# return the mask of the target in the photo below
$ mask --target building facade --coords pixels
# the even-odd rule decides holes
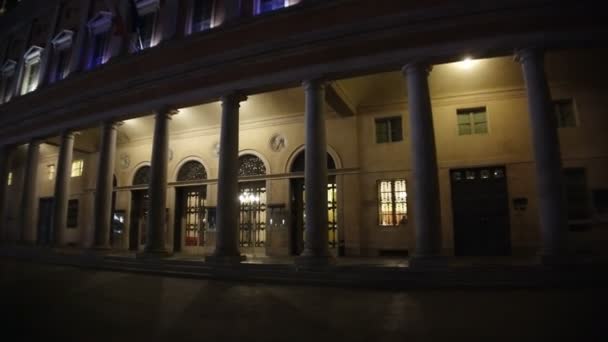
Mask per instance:
[[[421,263],[443,256],[520,256],[540,254],[547,261],[573,254],[603,254],[608,240],[608,128],[604,58],[608,53],[603,45],[608,27],[593,11],[594,2],[512,1],[481,5],[471,2],[427,1],[302,0],[48,1],[22,0],[0,16],[0,171],[6,180],[0,188],[3,242],[135,251],[150,255],[188,254],[208,256],[210,260],[241,260],[243,256],[300,256],[303,261],[324,262],[335,256],[411,256]]]

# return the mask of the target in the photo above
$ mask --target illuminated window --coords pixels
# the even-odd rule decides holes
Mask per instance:
[[[12,185],[13,177],[13,173],[11,172],[9,172],[7,178],[7,185],[10,186]]]
[[[47,166],[47,179],[50,181],[54,179],[56,170],[55,164],[50,164],[48,165]]]
[[[12,88],[14,81],[15,70],[16,62],[11,60],[7,60],[9,61],[5,62],[0,71],[0,103],[4,103],[8,102],[11,98],[13,94],[13,88]]]
[[[402,124],[402,119],[399,115],[394,117],[381,118],[375,119],[376,135],[376,143],[385,143],[403,141]]]
[[[106,51],[108,46],[110,32],[112,25],[112,18],[113,14],[111,12],[101,11],[94,16],[88,23],[89,37],[89,45],[88,51],[90,58],[88,61],[88,68],[92,69],[106,63],[107,59],[106,55],[107,55]]]
[[[23,80],[21,88],[21,94],[26,94],[35,90],[38,86],[40,73],[41,61],[41,54],[43,49],[39,47],[33,46],[28,50],[24,56]]]
[[[71,177],[77,177],[82,176],[83,172],[84,162],[83,160],[76,160],[72,162],[72,168]]]
[[[488,128],[486,108],[484,107],[480,107],[476,108],[458,109],[457,111],[457,115],[458,131],[459,135],[463,135],[484,134],[488,133]]]
[[[136,31],[136,36],[135,47],[136,51],[147,49],[155,45],[155,41],[154,39],[159,13],[160,4],[158,0],[134,0],[135,8],[135,20],[134,24]]]
[[[259,14],[269,12],[283,8],[289,5],[287,0],[258,0],[257,3],[257,13]]]
[[[406,181],[403,179],[398,179],[394,180],[383,180],[378,182],[379,226],[397,226],[406,222],[407,218],[407,200]]]
[[[193,5],[192,14],[191,33],[200,32],[211,28],[212,15],[213,5],[213,0],[195,0]]]
[[[562,99],[553,101],[554,109],[557,120],[557,128],[577,127],[577,122],[574,108],[574,104],[572,99]]]

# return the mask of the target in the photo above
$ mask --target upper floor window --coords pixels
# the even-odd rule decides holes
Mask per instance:
[[[553,103],[555,113],[557,120],[557,128],[577,127],[577,122],[574,108],[574,104],[572,99],[561,99],[559,100],[554,100]]]
[[[407,200],[406,181],[403,179],[398,179],[394,180],[382,180],[378,182],[378,200],[379,226],[396,226],[405,223],[407,219]]]
[[[15,70],[16,62],[12,60],[8,60],[4,64],[0,70],[0,104],[8,102],[11,98],[13,94],[13,89]]]
[[[71,177],[77,177],[82,176],[84,167],[84,161],[82,160],[75,160],[72,162],[72,166]]]
[[[55,176],[56,170],[55,164],[50,164],[48,165],[47,166],[47,178],[50,182],[51,181],[53,180]]]
[[[463,135],[484,134],[488,133],[488,129],[487,114],[485,106],[476,108],[458,109],[457,112],[458,134]]]
[[[134,19],[134,24],[136,32],[136,38],[135,45],[137,51],[145,49],[153,46],[156,44],[155,39],[155,34],[159,9],[159,0],[136,0],[135,3],[136,11]]]
[[[21,94],[26,94],[36,89],[38,85],[39,81],[41,65],[41,54],[43,50],[42,48],[36,46],[32,46],[26,53],[24,56],[24,64],[22,84],[21,90]]]
[[[192,10],[191,23],[191,33],[200,32],[211,28],[213,5],[213,0],[195,0],[193,6]]]
[[[402,125],[402,120],[401,116],[392,117],[380,118],[375,119],[376,137],[376,142],[379,143],[397,142],[403,140]]]
[[[72,48],[72,42],[73,32],[68,30],[64,30],[57,35],[52,41],[53,53],[49,70],[49,81],[52,83],[64,79],[68,75]]]
[[[280,9],[288,6],[289,5],[288,0],[257,0],[256,3],[256,13],[259,14],[268,12]]]
[[[88,68],[91,69],[106,63],[108,58],[107,53],[109,42],[110,29],[112,25],[112,13],[108,12],[100,12],[90,20],[88,25],[90,36],[90,43]]]
[[[13,173],[11,172],[9,172],[7,178],[7,185],[10,186],[12,185],[13,179]]]

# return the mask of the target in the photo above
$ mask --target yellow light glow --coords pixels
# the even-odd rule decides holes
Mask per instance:
[[[466,56],[459,64],[463,69],[469,69],[473,67],[474,61],[470,56]]]

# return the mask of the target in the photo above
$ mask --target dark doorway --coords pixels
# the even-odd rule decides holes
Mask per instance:
[[[129,244],[129,249],[135,251],[139,250],[139,246],[145,244],[146,236],[146,222],[149,204],[148,190],[132,190],[130,223]]]
[[[505,166],[494,166],[490,167],[459,169],[451,170],[450,174],[451,178],[455,252],[456,256],[495,256],[510,255],[511,251],[509,217],[509,208]]]
[[[304,178],[293,178],[290,183],[291,204],[290,253],[293,255],[299,255],[303,251],[305,234],[305,182]],[[328,176],[328,241],[330,250],[338,246],[338,229],[337,214],[338,210],[337,199],[337,187],[336,176]],[[305,153],[303,150],[294,160],[291,168],[291,172],[304,172],[305,168]],[[327,154],[327,166],[328,170],[332,170],[336,169],[335,162],[331,155]],[[343,255],[340,250],[338,255]]]
[[[39,203],[38,229],[37,240],[37,245],[47,245],[51,244],[52,228],[53,204],[54,200],[52,197],[48,197],[44,198],[40,198]]]
[[[192,186],[190,187],[181,187],[177,188],[176,197],[176,208],[174,238],[174,252],[178,252],[182,250],[182,236],[184,236],[183,242],[184,246],[188,247],[205,246],[206,216],[205,204],[206,194],[206,186]]]

